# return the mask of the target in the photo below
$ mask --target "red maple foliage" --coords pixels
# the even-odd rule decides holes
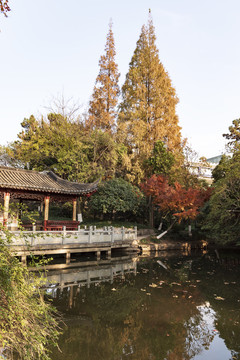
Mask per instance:
[[[161,175],[153,175],[153,176],[141,184],[141,188],[146,195],[152,197],[153,202],[163,214],[172,214],[173,216],[178,218],[178,222],[180,222],[184,219],[195,219],[199,212],[199,210],[209,198],[211,193],[211,189],[195,188],[190,187],[187,189],[177,182],[172,185],[170,185],[167,178]]]

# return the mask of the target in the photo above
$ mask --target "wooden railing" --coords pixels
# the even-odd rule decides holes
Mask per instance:
[[[44,230],[47,231],[54,231],[52,230],[62,231],[64,228],[65,226],[65,230],[71,230],[69,231],[78,230],[78,226],[81,224],[77,221],[69,220],[47,220],[45,221],[44,222]]]

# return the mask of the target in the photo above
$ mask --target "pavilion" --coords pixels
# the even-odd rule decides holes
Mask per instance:
[[[0,166],[0,198],[3,209],[0,213],[0,222],[5,226],[7,226],[9,219],[9,208],[10,200],[14,202],[19,202],[26,200],[39,201],[44,207],[44,217],[43,226],[44,230],[49,230],[49,203],[53,201],[56,202],[72,202],[73,206],[73,212],[71,224],[71,227],[76,228],[78,224],[77,217],[77,197],[89,196],[97,190],[98,185],[98,181],[91,183],[80,183],[67,181],[59,177],[51,171],[46,171],[40,172],[15,168]],[[15,219],[15,227],[19,226],[18,225],[17,219]]]

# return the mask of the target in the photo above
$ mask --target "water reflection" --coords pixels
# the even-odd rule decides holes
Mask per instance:
[[[88,267],[54,272],[50,272],[48,294],[53,300],[54,305],[64,314],[64,332],[60,340],[61,353],[54,351],[52,359],[90,360],[101,359],[107,360],[134,359],[143,360],[147,359],[156,360],[211,360],[216,359],[221,360],[240,359],[240,296],[239,281],[240,277],[239,256],[229,254],[224,256],[214,253],[191,256],[175,255],[164,254],[159,258],[130,258],[123,260],[114,259],[110,265],[103,265],[99,264],[92,268]]]

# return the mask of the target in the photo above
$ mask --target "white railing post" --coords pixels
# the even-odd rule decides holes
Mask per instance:
[[[64,240],[66,236],[66,226],[63,226],[63,243],[64,241]]]
[[[111,227],[111,242],[114,242],[114,227]]]
[[[121,230],[122,234],[122,241],[124,241],[125,237],[125,229],[123,226]]]
[[[100,228],[99,232],[100,230],[100,242],[103,242],[104,234],[104,228],[102,231]]]
[[[81,226],[79,224],[78,226],[78,232],[80,232],[80,230]]]
[[[137,226],[134,227],[135,239],[133,240],[137,240]]]
[[[32,233],[33,231],[31,238],[31,244],[29,245],[33,246],[34,242],[35,235],[34,234],[36,231],[36,226],[34,222],[32,225]]]
[[[91,243],[92,241],[92,226],[90,226],[89,229],[89,235],[88,242]]]

